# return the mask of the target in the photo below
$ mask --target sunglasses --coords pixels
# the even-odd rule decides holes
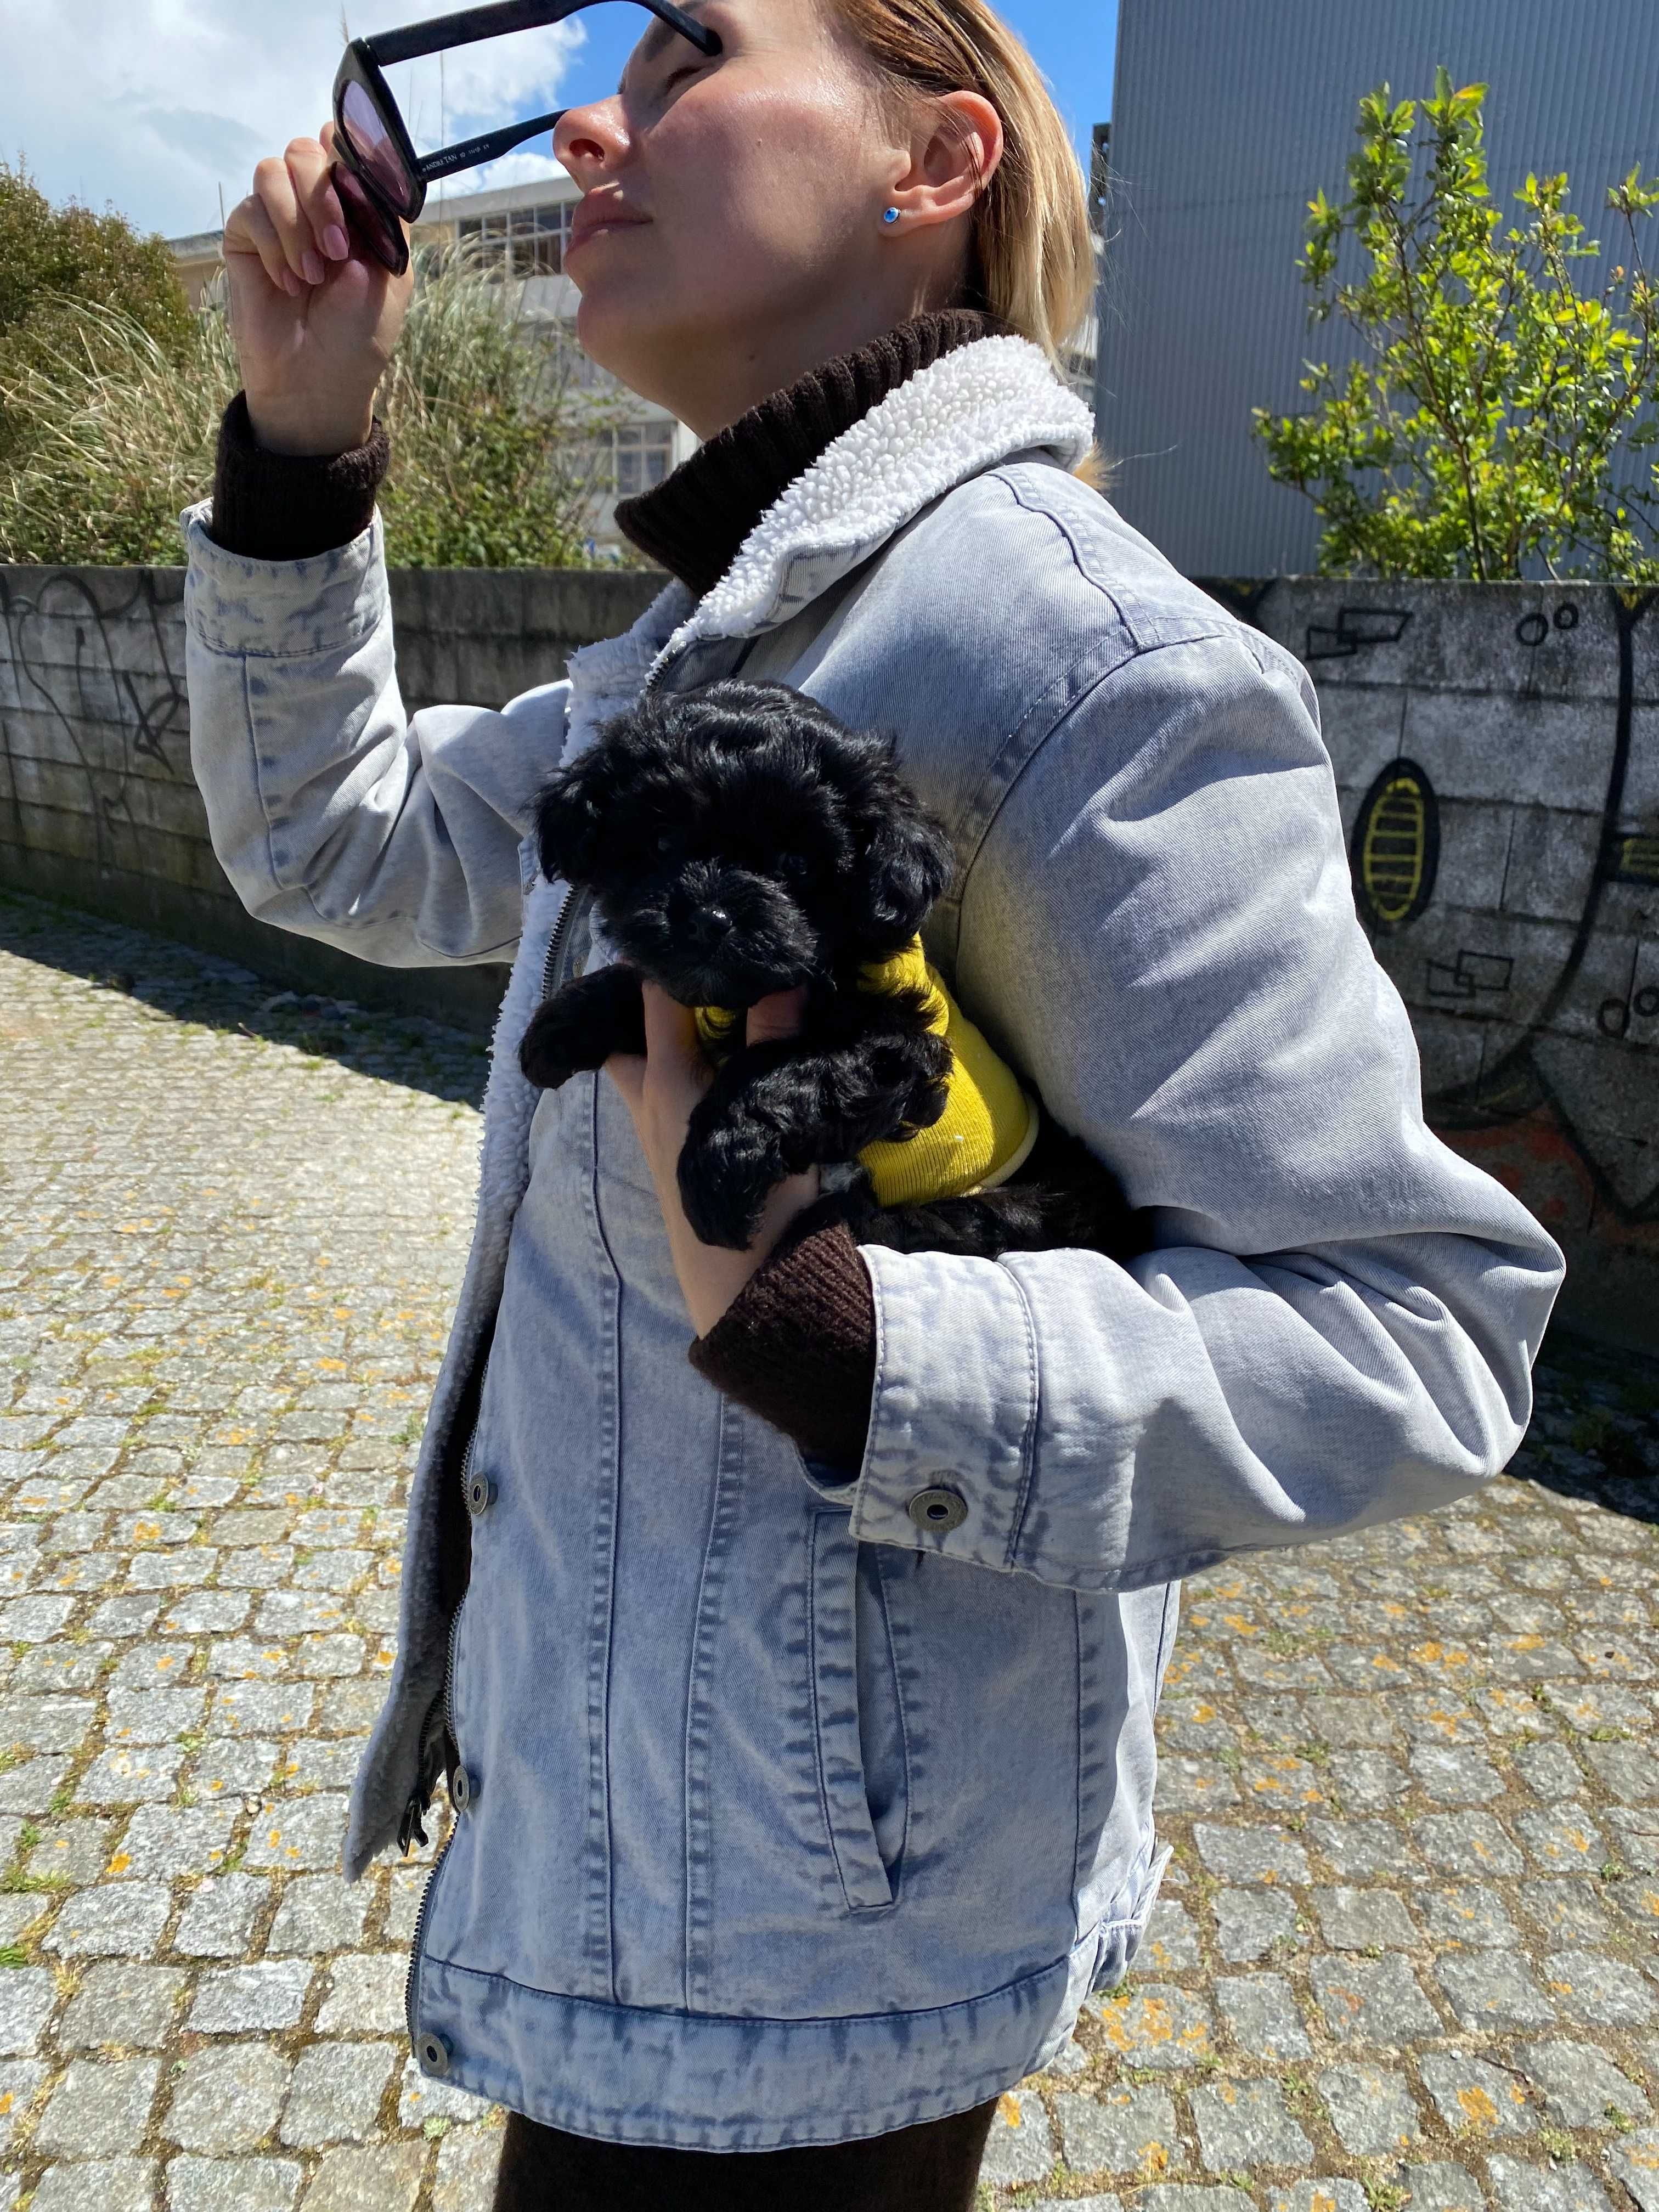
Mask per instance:
[[[496,0],[496,4],[478,7],[349,44],[333,87],[334,150],[333,179],[349,222],[362,246],[395,276],[404,273],[410,259],[403,226],[419,218],[430,180],[487,163],[558,125],[564,109],[422,155],[417,155],[383,73],[387,66],[449,48],[557,21],[600,0]],[[722,51],[720,37],[666,0],[636,0],[707,56]]]

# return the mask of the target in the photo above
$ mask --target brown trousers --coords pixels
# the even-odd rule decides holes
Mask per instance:
[[[968,2112],[877,2136],[826,2146],[730,2154],[616,2145],[584,2138],[509,2114],[493,2212],[971,2212],[979,2166],[996,2104],[994,2100]]]

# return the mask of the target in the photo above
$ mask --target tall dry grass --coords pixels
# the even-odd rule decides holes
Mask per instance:
[[[522,294],[485,274],[472,250],[423,251],[408,320],[376,402],[392,438],[392,465],[380,496],[389,563],[412,566],[569,566],[582,561],[600,436],[627,411],[621,392],[583,388],[572,338],[524,315]],[[240,382],[220,283],[197,323],[182,363],[120,309],[75,301],[59,317],[50,343],[0,382],[5,443],[0,456],[0,561],[41,563],[175,564],[181,557],[178,514],[211,489],[219,417]]]

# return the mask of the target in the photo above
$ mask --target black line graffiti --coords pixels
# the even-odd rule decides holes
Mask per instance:
[[[1514,962],[1510,957],[1480,953],[1461,948],[1454,963],[1426,963],[1426,988],[1429,995],[1468,1000],[1480,994],[1506,994],[1510,988]]]
[[[1309,624],[1303,659],[1307,662],[1355,656],[1362,647],[1399,641],[1413,618],[1410,610],[1345,606],[1339,609],[1335,627]]]
[[[1527,963],[1510,963],[1507,990],[1498,988],[1499,957],[1464,951],[1415,967],[1411,993],[1419,1006],[1462,1019],[1495,1022],[1515,1038],[1474,1079],[1430,1091],[1424,1102],[1429,1118],[1442,1131],[1501,1127],[1547,1108],[1589,1178],[1597,1207],[1628,1226],[1659,1223],[1659,1143],[1626,1128],[1612,1137],[1595,1097],[1575,1091],[1570,1074],[1556,1081],[1542,1063],[1550,1031],[1582,975],[1609,884],[1659,886],[1659,823],[1626,815],[1635,701],[1633,639],[1659,596],[1647,588],[1604,587],[1618,647],[1618,687],[1613,748],[1602,805],[1599,847],[1569,949],[1535,1012],[1516,1013],[1514,1002],[1527,998]],[[1297,589],[1285,580],[1200,578],[1200,586],[1239,618],[1291,645]],[[1407,611],[1343,607],[1334,626],[1307,625],[1304,660],[1348,659],[1366,645],[1398,641],[1412,617]],[[1645,1034],[1645,1025],[1659,1018],[1659,985],[1644,984],[1629,995],[1577,1010],[1577,1022],[1593,1021],[1607,1049],[1638,1056],[1659,1052],[1659,1037]],[[1392,957],[1403,988],[1401,963],[1415,947],[1389,950],[1437,913],[1432,890],[1390,926],[1363,878],[1364,802],[1352,848],[1357,904],[1383,957]],[[1592,603],[1583,591],[1515,621],[1514,635],[1529,651],[1580,629]],[[1519,698],[1540,698],[1539,662],[1528,662],[1516,692]],[[1652,1060],[1630,1064],[1632,1083],[1653,1096]],[[1606,1165],[1620,1140],[1625,1147],[1621,1188]],[[1366,802],[1385,789],[1401,764],[1396,761],[1374,783]],[[1391,674],[1383,681],[1409,684],[1409,676]]]
[[[166,618],[178,600],[155,570],[96,572],[96,586],[85,571],[0,570],[0,613],[20,707],[48,714],[85,780],[98,866],[111,865],[114,826],[140,827],[129,788],[142,757],[173,781],[189,781],[187,698],[176,660],[181,640],[176,621]],[[9,801],[18,839],[25,846],[21,788],[37,770],[38,751],[0,706],[0,752],[6,763]],[[88,732],[118,731],[118,742],[96,757],[88,749]],[[136,648],[134,629],[145,641]]]
[[[1659,1221],[1659,1176],[1633,1203],[1607,1173],[1593,1133],[1583,1127],[1574,1103],[1540,1063],[1537,1044],[1557,1020],[1585,963],[1610,884],[1659,879],[1659,866],[1648,875],[1649,857],[1659,861],[1659,838],[1629,834],[1624,813],[1635,723],[1635,634],[1659,599],[1652,590],[1612,588],[1607,592],[1613,616],[1618,652],[1618,688],[1613,745],[1602,807],[1597,854],[1571,944],[1548,992],[1516,1042],[1470,1083],[1450,1085],[1425,1099],[1429,1117],[1443,1128],[1493,1127],[1517,1121],[1546,1103],[1552,1109],[1590,1177],[1599,1203],[1626,1224]],[[1643,1000],[1650,999],[1659,1012],[1659,993],[1645,988],[1632,999],[1603,998],[1595,1013],[1596,1028],[1609,1042],[1641,1053],[1651,1048],[1628,1037],[1632,1010],[1643,1015]],[[1554,627],[1564,632],[1577,627],[1578,610],[1564,622],[1559,609]],[[1538,641],[1517,627],[1517,639],[1529,645]]]

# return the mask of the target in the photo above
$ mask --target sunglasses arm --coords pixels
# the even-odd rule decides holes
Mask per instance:
[[[459,170],[485,164],[531,139],[555,129],[566,111],[561,110],[418,157],[416,169],[422,181],[429,181]]]
[[[496,0],[496,4],[474,8],[364,40],[362,43],[381,68],[442,50],[561,21],[597,0]],[[669,0],[641,0],[644,4],[705,53],[714,54],[722,50],[719,34],[696,21]]]

